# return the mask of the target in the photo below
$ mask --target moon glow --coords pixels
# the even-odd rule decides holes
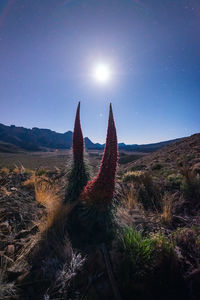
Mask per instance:
[[[109,68],[108,66],[103,64],[99,64],[99,66],[98,64],[94,70],[94,78],[99,82],[104,83],[110,80],[111,73]]]

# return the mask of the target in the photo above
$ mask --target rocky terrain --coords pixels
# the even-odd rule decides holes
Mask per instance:
[[[55,215],[62,219],[62,214],[59,209],[62,204],[67,183],[66,172],[60,169],[49,171],[44,169],[28,170],[22,166],[15,168],[1,168],[0,173],[0,251],[1,261],[0,284],[0,299],[28,299],[23,293],[27,286],[27,277],[36,259],[46,267],[45,272],[51,273],[53,268],[57,270],[56,276],[42,297],[38,295],[38,299],[159,299],[191,299],[198,300],[200,296],[200,186],[200,134],[196,134],[166,147],[154,153],[130,163],[121,165],[118,172],[115,194],[115,218],[116,234],[109,245],[99,244],[90,246],[79,243],[78,248],[76,238],[72,230],[64,244],[60,245],[60,241],[55,241],[55,234],[60,237],[60,228],[57,228]],[[57,247],[58,251],[57,256],[58,262],[53,260],[51,256],[53,247]],[[41,281],[40,290],[45,283]],[[41,247],[45,249],[45,253],[41,252]],[[36,283],[32,282],[32,289]],[[68,207],[69,214],[72,208]],[[40,281],[43,275],[39,274]],[[60,248],[63,254],[60,256]],[[63,258],[66,263],[63,266]]]
[[[178,173],[182,167],[187,167],[192,168],[195,172],[200,173],[200,135],[199,133],[186,138],[182,139],[167,146],[149,155],[142,158],[136,162],[126,165],[126,169],[141,170],[147,170],[155,173],[157,172],[160,176],[165,175],[170,172]]]

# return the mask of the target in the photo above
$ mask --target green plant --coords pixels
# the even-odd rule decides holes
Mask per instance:
[[[174,188],[180,189],[181,186],[183,182],[183,176],[180,174],[171,174],[167,176],[167,179],[173,189]]]
[[[152,269],[154,262],[154,256],[155,240],[151,238],[147,237],[142,237],[141,233],[135,229],[130,227],[126,227],[121,230],[118,237],[119,243],[119,247],[120,251],[124,254],[124,258],[122,268],[127,271],[127,276],[136,279],[134,280],[139,280],[147,274]]]
[[[152,239],[154,240],[155,252],[155,253],[157,257],[157,260],[159,255],[163,257],[169,257],[174,255],[174,251],[175,243],[169,239],[165,237],[162,233],[158,232],[158,233],[152,235]]]
[[[138,181],[140,181],[142,176],[144,175],[144,172],[142,171],[128,171],[130,172],[126,172],[123,176],[122,178],[123,182],[128,183]]]
[[[181,189],[183,192],[186,199],[187,200],[190,202],[191,208],[194,204],[196,208],[200,207],[200,200],[199,202],[200,196],[200,177],[193,172],[193,171],[186,167],[184,167],[181,171],[183,178]]]

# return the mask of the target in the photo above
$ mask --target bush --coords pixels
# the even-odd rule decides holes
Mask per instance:
[[[119,236],[119,248],[124,255],[124,260],[122,266],[126,275],[126,277],[130,277],[136,279],[134,280],[139,280],[149,273],[147,272],[152,269],[153,263],[153,252],[155,241],[150,238],[142,237],[141,233],[130,227],[126,227],[128,228],[123,228]]]
[[[127,227],[122,229],[119,235],[119,243],[118,245],[120,253],[117,272],[121,285],[121,289],[124,299],[132,299],[132,295],[134,295],[134,299],[179,299],[187,299],[187,290],[181,274],[178,259],[174,250],[175,245],[167,238],[160,233],[155,234],[144,238],[141,233],[136,231],[134,228]]]
[[[181,186],[183,182],[183,175],[179,174],[171,174],[167,176],[167,179],[170,184],[172,188],[179,189],[180,189]]]
[[[177,244],[181,249],[181,252],[184,257],[195,267],[193,268],[198,268],[199,263],[200,259],[200,237],[198,228],[189,228],[183,227],[185,228],[178,228],[174,233],[173,237]]]
[[[195,207],[200,207],[200,200],[199,202],[200,196],[200,177],[193,172],[193,171],[188,168],[184,168],[183,170],[182,168],[183,180],[181,187],[182,192],[183,191],[185,199],[189,201],[190,201],[191,205],[195,205]]]
[[[142,203],[143,206],[145,210],[151,209],[157,211],[157,210],[161,210],[161,194],[160,189],[153,181],[152,176],[148,173],[144,173],[144,174],[141,178],[142,180],[138,190],[138,202]]]
[[[159,264],[166,258],[175,257],[174,248],[174,244],[160,233],[155,234],[150,236],[143,237],[141,233],[135,229],[131,227],[126,227],[121,230],[119,237],[119,250],[123,253],[124,257],[123,263],[125,268],[124,267],[124,271],[127,271],[127,275],[136,280],[140,280],[147,275]]]
[[[159,188],[155,184],[152,179],[152,177],[149,173],[142,171],[130,171],[126,173],[125,173],[122,179],[124,183],[133,184],[135,189],[135,194],[137,198],[137,202],[142,204],[143,208],[149,210],[147,209],[160,210],[161,208],[161,194]]]
[[[126,173],[125,173],[122,178],[123,182],[128,183],[132,182],[134,183],[135,181],[139,181],[144,174],[144,172],[140,171],[130,171]]]
[[[151,169],[154,170],[159,170],[163,168],[163,165],[159,163],[155,163],[157,164],[152,165]]]

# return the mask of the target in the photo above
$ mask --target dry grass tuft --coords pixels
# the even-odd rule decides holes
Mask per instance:
[[[9,174],[9,172],[10,172],[8,168],[4,167],[0,170],[0,173],[5,176]]]
[[[162,220],[164,224],[169,225],[171,225],[172,221],[172,195],[168,194],[170,193],[165,193],[163,199],[163,210],[161,216],[161,220]]]
[[[76,204],[77,203],[70,204],[69,202],[65,204],[64,204],[60,202],[50,211],[49,212],[46,221],[41,223],[39,226],[41,232],[44,233],[47,231],[51,231],[52,235],[52,236],[57,237],[59,237],[58,236],[63,238],[65,235],[65,225],[69,214]]]
[[[8,191],[6,187],[4,185],[3,187],[2,185],[1,190],[6,196],[9,196],[13,193],[9,191]]]
[[[127,209],[141,209],[141,210],[143,209],[142,204],[138,202],[138,199],[135,193],[133,184],[130,184],[129,189],[128,189],[126,197],[127,197],[125,201],[125,206],[126,204]]]
[[[24,180],[23,186],[30,190],[34,190],[35,188],[35,175],[32,175],[32,176],[25,181]]]
[[[44,175],[40,177],[35,176],[34,181],[35,190],[35,194],[36,200],[47,208],[47,210],[49,213],[55,210],[59,205],[61,201],[60,189],[58,185],[54,183],[54,182]]]

